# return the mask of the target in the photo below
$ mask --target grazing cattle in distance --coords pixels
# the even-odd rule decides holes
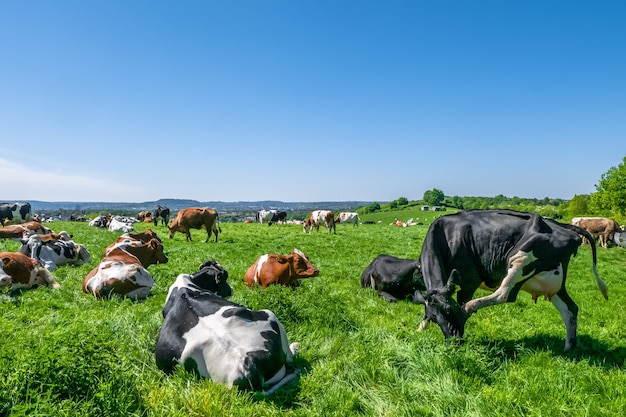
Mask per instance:
[[[207,236],[205,243],[209,241],[211,234],[215,233],[215,242],[218,242],[218,234],[222,232],[219,226],[218,213],[214,210],[210,208],[186,208],[179,211],[168,227],[168,237],[172,239],[176,232],[180,232],[186,235],[186,241],[192,241],[190,229],[200,229],[205,228],[207,232]]]
[[[385,254],[381,254],[374,259],[367,267],[362,274],[361,279],[361,285],[364,289],[370,287],[377,291],[379,295],[389,302],[410,298],[412,302],[415,291],[419,290],[424,291],[426,289],[420,269],[419,261],[414,259],[404,259]]]
[[[170,209],[167,207],[159,205],[157,205],[157,207],[153,210],[153,214],[152,216],[154,224],[156,227],[158,224],[159,218],[161,219],[162,225],[167,225],[169,221],[170,213]]]
[[[0,289],[9,286],[13,289],[30,289],[41,285],[53,288],[60,288],[60,286],[46,268],[38,261],[18,252],[0,252]]]
[[[35,234],[31,235],[27,238],[21,240],[22,244],[18,251],[27,256],[40,262],[50,271],[56,270],[59,266],[67,264],[76,265],[81,265],[85,263],[90,263],[90,254],[84,246],[76,243],[70,239],[69,234],[63,231],[58,234],[51,234],[43,235]]]
[[[30,203],[26,202],[24,203],[4,203],[0,204],[0,226],[7,224],[18,224],[32,220],[32,212]]]
[[[599,217],[590,217],[586,218],[576,217],[572,219],[572,224],[587,230],[593,237],[598,239],[599,245],[604,248],[608,248],[608,243],[614,240],[615,233],[622,233],[623,230],[618,223],[611,219]]]
[[[285,211],[274,211],[271,221],[271,223],[278,223],[276,224],[284,223],[286,222],[287,212]]]
[[[147,242],[136,241],[128,239],[107,249],[103,258],[99,265],[90,271],[84,279],[82,287],[83,292],[92,294],[97,298],[116,296],[126,297],[134,300],[146,299],[155,283],[153,278],[146,268],[151,265],[161,263],[167,263],[168,259],[164,254],[162,242],[155,238]]]
[[[471,210],[438,218],[430,226],[423,244],[419,260],[427,291],[415,291],[414,301],[425,305],[425,317],[419,329],[424,329],[430,321],[436,321],[446,337],[463,337],[465,323],[469,316],[481,308],[502,303],[515,301],[520,290],[528,291],[535,301],[542,296],[550,300],[560,313],[566,328],[565,351],[576,346],[576,340],[578,307],[568,294],[565,285],[570,258],[576,254],[583,235],[591,240],[592,254],[592,270],[597,284],[604,298],[608,300],[608,288],[597,272],[597,260],[595,243],[587,231],[579,227],[544,218],[538,215],[507,210]],[[489,295],[472,300],[473,294],[479,287],[494,291]],[[458,287],[457,299],[452,298]]]
[[[328,230],[329,235],[332,229],[333,233],[336,233],[336,228],[334,220],[334,216],[333,211],[329,210],[315,210],[310,213],[305,221],[303,228],[305,233],[310,232],[314,227],[319,233],[319,227],[323,224]]]
[[[277,211],[275,210],[261,210],[256,213],[256,214],[255,218],[258,223],[263,224],[264,222],[268,224],[268,226],[272,226],[272,221]]]
[[[244,281],[248,287],[252,287],[257,284],[264,288],[270,285],[279,284],[292,287],[296,287],[300,285],[300,279],[315,277],[319,275],[319,271],[309,260],[308,256],[299,250],[294,248],[289,255],[267,254],[260,256],[249,268],[245,274]]]
[[[347,223],[351,223],[354,227],[358,227],[360,219],[358,213],[354,212],[340,212],[334,220],[334,224],[340,223],[344,225],[344,227]]]
[[[155,357],[158,368],[170,375],[178,365],[220,384],[245,390],[258,391],[267,396],[286,383],[297,377],[297,373],[289,369],[293,362],[293,356],[299,347],[298,343],[289,344],[286,331],[274,313],[268,310],[252,310],[224,299],[232,294],[232,289],[226,282],[228,274],[216,261],[210,261],[200,266],[201,270],[194,274],[180,274],[170,287],[162,313],[164,319],[156,342]]]

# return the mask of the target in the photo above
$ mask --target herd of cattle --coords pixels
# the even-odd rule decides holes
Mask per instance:
[[[385,254],[378,255],[361,274],[361,286],[373,289],[387,301],[407,300],[425,306],[425,315],[419,327],[423,331],[431,321],[437,323],[446,338],[463,338],[467,319],[482,307],[515,301],[520,290],[530,293],[535,302],[540,296],[550,300],[559,312],[566,328],[565,351],[576,346],[578,308],[565,287],[569,262],[585,239],[591,247],[591,270],[602,296],[608,300],[608,288],[597,272],[596,238],[604,248],[611,240],[619,244],[624,229],[611,220],[598,218],[576,218],[568,225],[538,215],[506,210],[470,210],[437,218],[429,227],[418,259],[404,259]],[[194,274],[180,274],[170,287],[162,312],[164,320],[159,332],[155,353],[157,366],[168,374],[179,365],[224,384],[269,394],[298,375],[291,365],[299,344],[289,343],[285,330],[276,316],[269,310],[252,310],[226,300],[233,292],[227,281],[228,273],[217,261],[206,261]],[[90,263],[90,255],[84,246],[74,242],[67,232],[56,233],[29,218],[28,211],[11,205],[1,215],[15,224],[0,228],[0,238],[10,238],[22,242],[18,252],[0,252],[0,287],[12,288],[42,286],[59,287],[51,273],[60,265]],[[139,299],[147,298],[155,282],[147,269],[150,265],[168,262],[161,239],[151,228],[142,233],[125,232],[106,248],[100,262],[84,278],[82,290],[98,298],[117,296]],[[263,254],[249,267],[243,279],[248,287],[278,285],[298,287],[303,279],[319,276],[319,271],[302,251],[294,249],[289,255]],[[217,212],[206,208],[181,209],[171,221],[163,207],[157,207],[151,217],[141,212],[139,218],[167,225],[169,239],[178,231],[191,240],[189,229],[206,229],[208,242],[211,235],[221,233]],[[342,213],[336,216],[329,210],[312,211],[303,224],[305,233],[323,226],[334,233],[336,223],[359,224],[357,213]],[[287,221],[280,212],[262,211],[257,214],[257,222],[269,224]],[[478,287],[491,291],[489,295],[473,299]],[[109,225],[113,219],[102,220]]]

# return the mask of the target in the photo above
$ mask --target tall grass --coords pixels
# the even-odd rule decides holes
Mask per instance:
[[[336,236],[323,231],[304,234],[300,225],[223,224],[219,242],[204,243],[205,232],[192,230],[193,242],[186,242],[181,234],[167,240],[165,226],[154,228],[162,237],[170,263],[148,267],[157,282],[151,297],[141,303],[115,299],[99,301],[81,291],[82,278],[100,261],[105,247],[120,234],[77,223],[59,222],[49,224],[54,231],[67,230],[91,251],[92,265],[64,266],[53,273],[63,288],[56,290],[43,288],[0,296],[0,415],[79,416],[521,416],[620,416],[626,408],[624,361],[626,356],[624,316],[626,251],[619,248],[599,249],[599,272],[609,284],[610,301],[604,301],[592,278],[590,248],[582,247],[569,266],[568,290],[580,308],[578,346],[574,351],[563,353],[565,330],[557,310],[547,301],[534,302],[523,292],[515,303],[481,309],[467,323],[465,344],[446,342],[436,324],[420,334],[417,329],[424,307],[404,302],[389,304],[368,289],[360,288],[360,273],[380,252],[408,258],[417,258],[428,225],[403,228],[392,227],[386,219],[381,224],[338,227]],[[180,370],[167,377],[155,367],[154,349],[168,287],[179,273],[191,273],[206,259],[216,259],[228,270],[235,293],[231,300],[250,307],[272,309],[284,325],[291,341],[302,343],[295,363],[302,372],[301,379],[267,398],[213,383]],[[246,270],[262,253],[288,253],[295,247],[303,250],[320,270],[320,277],[307,280],[296,290],[278,287],[248,289],[241,281]],[[18,243],[0,240],[0,251],[17,250]],[[149,225],[137,224],[138,231]]]

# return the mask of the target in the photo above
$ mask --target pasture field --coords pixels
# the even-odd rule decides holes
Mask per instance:
[[[338,227],[336,236],[323,231],[304,234],[301,226],[222,223],[219,242],[204,243],[205,231],[192,230],[193,242],[186,242],[181,233],[168,240],[165,226],[152,227],[163,239],[169,263],[148,267],[157,282],[151,297],[142,302],[115,299],[97,300],[81,291],[82,280],[101,258],[105,247],[120,234],[78,223],[54,222],[47,225],[55,231],[67,230],[91,252],[92,265],[63,266],[52,273],[62,287],[58,290],[43,288],[12,294],[0,293],[0,416],[332,416],[618,416],[626,411],[626,325],[626,249],[599,249],[598,272],[609,284],[609,302],[603,299],[592,278],[590,247],[582,247],[570,263],[568,290],[579,307],[578,348],[563,353],[565,329],[557,310],[547,301],[533,302],[529,294],[521,293],[516,303],[483,308],[467,321],[465,344],[446,341],[437,325],[417,333],[424,307],[407,302],[387,303],[370,290],[360,288],[360,274],[377,255],[384,253],[407,258],[417,258],[428,225],[401,228],[389,226],[390,219],[379,224]],[[300,379],[268,397],[215,384],[180,370],[166,376],[155,366],[154,349],[162,319],[161,310],[169,287],[179,273],[192,273],[206,259],[217,259],[226,269],[235,292],[231,300],[255,309],[272,309],[286,328],[290,341],[302,344],[295,363],[302,373]],[[295,247],[303,250],[320,270],[319,277],[307,280],[296,290],[278,287],[248,289],[242,282],[245,271],[262,253],[288,253]],[[17,251],[18,242],[1,240],[0,251]],[[153,225],[135,224],[140,232]]]

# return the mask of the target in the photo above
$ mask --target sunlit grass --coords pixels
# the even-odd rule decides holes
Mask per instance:
[[[580,307],[578,349],[563,353],[565,330],[558,312],[549,302],[541,300],[536,304],[523,292],[516,303],[481,309],[467,323],[465,344],[447,342],[436,325],[418,334],[417,329],[424,307],[404,302],[389,304],[359,285],[361,272],[378,254],[387,253],[400,257],[417,258],[428,225],[403,228],[392,227],[386,222],[357,228],[338,226],[336,236],[323,231],[304,234],[300,225],[223,224],[219,242],[204,243],[205,232],[192,230],[193,242],[186,242],[181,234],[168,240],[164,225],[156,228],[163,240],[170,263],[148,267],[156,282],[151,298],[139,303],[126,300],[97,300],[81,291],[82,278],[100,261],[105,247],[119,235],[81,223],[59,222],[50,224],[54,231],[67,230],[91,251],[92,265],[64,266],[53,273],[63,288],[56,290],[41,288],[16,294],[0,293],[0,415],[85,416],[421,416],[529,416],[621,415],[626,407],[624,361],[625,356],[626,249],[599,249],[599,272],[608,283],[610,300],[604,301],[592,279],[590,248],[582,247],[570,265],[567,289]],[[231,390],[180,370],[167,377],[154,364],[154,348],[161,321],[161,311],[168,288],[178,274],[192,272],[206,259],[216,259],[228,270],[235,293],[231,300],[250,307],[272,309],[284,325],[291,341],[302,343],[295,363],[303,373],[299,381],[266,398],[254,393]],[[248,289],[242,281],[246,269],[263,253],[289,253],[294,247],[303,250],[320,270],[320,277],[307,280],[296,290],[278,287]],[[17,242],[2,240],[0,250],[18,250]],[[141,231],[149,225],[137,224]]]

